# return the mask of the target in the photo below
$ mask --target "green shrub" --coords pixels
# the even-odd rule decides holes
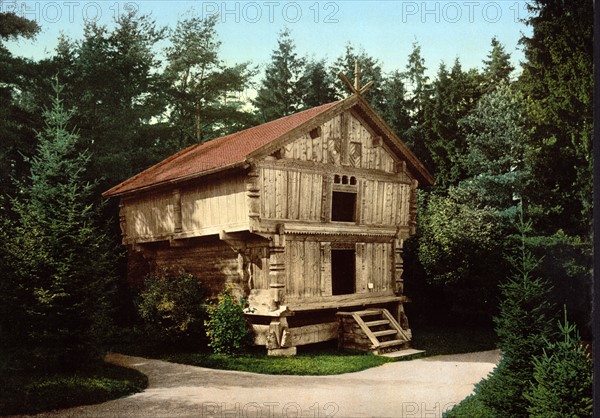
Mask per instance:
[[[168,276],[164,275],[150,276],[145,283],[145,289],[141,292],[137,306],[138,311],[145,324],[148,333],[150,337],[159,341],[202,341],[206,338],[203,325],[206,317],[205,289],[199,280],[190,274],[182,273],[177,276]]]
[[[238,300],[232,293],[231,288],[228,288],[218,296],[218,303],[209,307],[208,312],[209,319],[205,322],[206,329],[206,333],[209,338],[209,345],[215,353],[225,354],[229,355],[243,351],[251,345],[252,341],[252,335],[243,311],[243,300]]]
[[[488,408],[476,395],[470,395],[460,403],[444,413],[443,418],[490,418],[495,416],[493,411]]]
[[[519,417],[527,415],[528,400],[523,397],[528,388],[533,375],[532,357],[542,353],[547,340],[551,340],[555,334],[553,327],[555,307],[551,301],[552,288],[548,281],[532,276],[540,260],[536,259],[526,246],[526,236],[531,230],[531,224],[523,221],[522,214],[520,222],[517,226],[521,236],[517,255],[510,260],[516,273],[501,285],[501,299],[499,309],[499,315],[495,318],[496,330],[499,340],[499,347],[502,351],[502,359],[490,375],[476,386],[475,391],[480,401],[495,412],[497,416],[510,417]]]
[[[581,342],[576,326],[567,321],[565,309],[564,323],[559,323],[562,340],[548,344],[542,355],[534,357],[533,362],[534,370],[531,390],[524,396],[529,400],[530,404],[528,411],[531,417],[555,418],[570,417],[591,417],[593,405],[592,396],[592,363]]]

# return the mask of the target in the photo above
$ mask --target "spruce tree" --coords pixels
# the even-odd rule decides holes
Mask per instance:
[[[485,66],[484,69],[485,88],[486,92],[494,91],[500,84],[508,84],[510,81],[510,75],[514,69],[514,68],[510,62],[510,54],[506,52],[503,44],[499,42],[497,38],[493,36],[491,43],[492,48],[488,56],[488,59],[483,61]]]
[[[305,66],[305,59],[298,56],[295,50],[295,45],[288,28],[279,33],[278,46],[273,52],[271,57],[272,61],[266,68],[264,77],[258,90],[257,96],[253,103],[258,110],[259,115],[264,122],[272,120],[295,113],[302,108],[302,88],[304,81],[302,77]]]
[[[76,132],[69,130],[68,124],[73,112],[64,109],[61,97],[62,88],[55,79],[51,107],[44,112],[45,129],[38,133],[38,148],[30,163],[30,177],[17,183],[18,194],[9,201],[14,221],[6,221],[2,230],[2,257],[7,266],[14,274],[10,277],[11,299],[16,306],[15,316],[20,322],[18,329],[11,328],[22,336],[14,339],[19,342],[19,355],[27,367],[49,369],[70,369],[79,367],[96,357],[100,341],[108,323],[109,305],[115,274],[113,270],[115,265],[114,249],[106,235],[99,230],[95,223],[99,215],[99,208],[91,205],[94,186],[84,180],[85,170],[90,161],[90,153],[79,151],[79,138]]]
[[[532,361],[533,357],[542,354],[546,341],[552,340],[554,333],[553,327],[555,308],[551,300],[552,289],[548,281],[534,276],[533,272],[540,263],[526,247],[526,235],[531,232],[531,223],[523,221],[523,213],[517,225],[520,235],[517,255],[510,260],[515,271],[514,275],[501,285],[501,298],[498,315],[495,319],[497,333],[502,354],[501,361],[488,378],[479,383],[476,388],[476,392],[482,402],[489,408],[495,411],[497,416],[508,417],[521,417],[527,415],[528,402],[524,395],[528,389],[534,370]]]
[[[532,386],[525,396],[530,403],[528,407],[529,416],[536,418],[591,417],[593,408],[592,393],[592,362],[582,343],[576,326],[568,322],[566,308],[564,312],[564,322],[559,322],[560,338],[557,342],[548,342],[542,354],[533,358],[534,369]]]
[[[324,60],[319,61],[309,61],[306,65],[302,83],[303,85],[303,99],[302,97],[303,108],[307,109],[335,101],[336,97],[334,86],[334,80],[330,71],[328,71]]]

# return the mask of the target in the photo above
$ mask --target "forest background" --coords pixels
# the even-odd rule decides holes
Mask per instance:
[[[106,308],[102,320],[81,316],[74,328],[100,330],[113,324],[126,325],[131,316],[130,296],[125,279],[126,260],[120,248],[117,201],[101,202],[101,192],[185,147],[345,97],[347,93],[336,74],[341,71],[352,78],[355,59],[360,62],[363,82],[375,81],[366,98],[437,179],[435,185],[419,192],[418,235],[409,241],[404,255],[406,291],[413,301],[408,314],[413,321],[445,321],[464,324],[490,324],[498,309],[499,283],[511,273],[508,260],[519,237],[514,223],[521,208],[534,228],[527,238],[529,248],[543,260],[535,274],[549,278],[557,307],[564,305],[586,339],[590,338],[591,293],[593,33],[591,1],[532,0],[525,22],[531,32],[520,40],[524,58],[517,69],[498,38],[491,38],[488,52],[482,52],[482,68],[464,68],[460,61],[439,64],[431,77],[417,41],[402,67],[389,70],[359,45],[340,45],[340,55],[332,60],[297,53],[293,27],[281,29],[269,62],[228,64],[221,58],[217,15],[203,19],[193,15],[184,16],[172,27],[160,27],[151,17],[132,11],[121,14],[110,28],[89,20],[80,39],[61,36],[52,56],[36,60],[15,56],[6,45],[17,38],[35,38],[40,28],[35,22],[11,13],[0,13],[0,206],[2,221],[2,293],[7,296],[2,308],[2,333],[17,338],[47,337],[48,324],[24,337],[22,324],[59,300],[84,307],[101,298]],[[66,203],[89,215],[87,236],[67,232],[83,230],[66,217],[64,224],[48,225],[91,251],[73,258],[89,276],[97,277],[90,286],[47,288],[33,281],[25,284],[16,276],[42,277],[43,269],[61,270],[60,258],[72,253],[52,247],[52,238],[36,236],[49,210],[59,211]],[[76,140],[66,135],[63,149],[44,148],[44,134],[49,128],[77,136]],[[81,181],[85,188],[51,189],[60,176]],[[38,269],[12,273],[16,254]]]

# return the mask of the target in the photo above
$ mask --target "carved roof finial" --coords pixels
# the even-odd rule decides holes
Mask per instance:
[[[343,82],[348,87],[352,94],[357,94],[355,95],[361,96],[374,84],[373,81],[368,82],[368,83],[361,87],[360,82],[360,68],[358,60],[355,60],[354,84],[350,82],[343,72],[339,71],[338,75]]]

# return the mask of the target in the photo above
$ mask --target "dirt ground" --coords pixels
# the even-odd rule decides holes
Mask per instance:
[[[442,412],[460,401],[472,392],[473,385],[488,374],[499,360],[499,350],[434,357],[391,363],[363,371],[341,375],[316,377],[296,376],[276,376],[209,369],[117,354],[108,354],[107,361],[135,369],[149,376],[149,387],[141,393],[100,404],[78,407],[41,414],[35,417],[83,417],[87,418],[154,417],[166,418],[185,417],[226,417],[230,418],[285,417],[441,417]]]

